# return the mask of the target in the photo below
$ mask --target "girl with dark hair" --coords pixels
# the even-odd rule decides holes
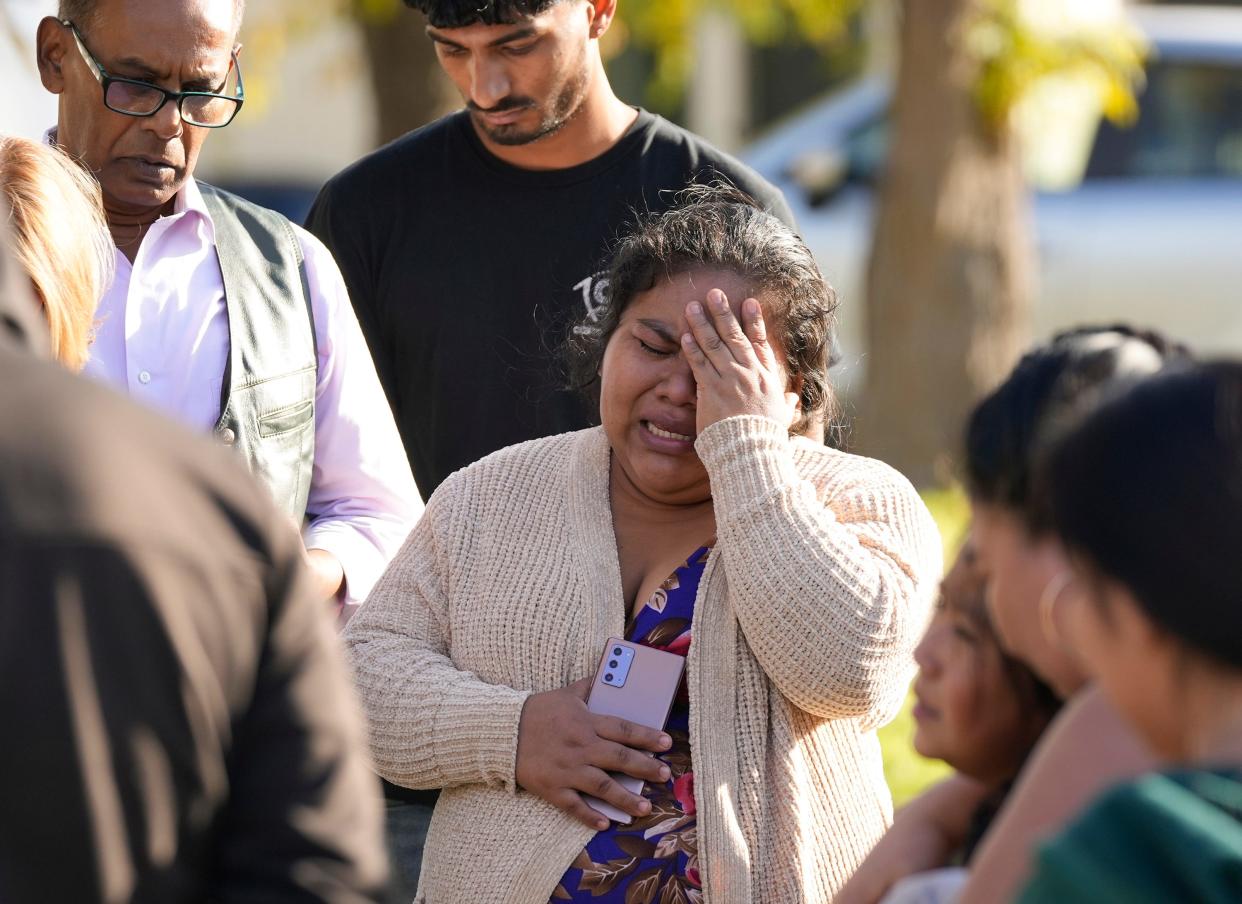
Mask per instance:
[[[1005,381],[976,407],[967,427],[965,471],[972,512],[972,536],[988,586],[990,616],[1004,650],[1027,664],[1066,704],[1048,728],[970,864],[970,877],[955,900],[977,904],[1009,900],[1028,878],[1032,843],[1061,827],[1105,786],[1151,767],[1150,754],[1090,683],[1082,665],[1048,628],[1049,607],[1064,587],[1066,561],[1062,547],[1050,531],[1047,502],[1033,488],[1036,465],[1050,441],[1091,410],[1103,397],[1189,357],[1185,349],[1155,334],[1121,326],[1076,329],[1027,354]],[[840,904],[875,904],[901,877],[941,866],[969,834],[974,813],[989,794],[988,787],[961,774],[930,790],[907,807],[889,833],[837,899]]]
[[[921,904],[949,896],[966,881],[964,866],[970,863],[976,848],[1004,802],[1021,767],[1061,703],[1054,693],[1023,663],[1002,651],[985,605],[986,586],[971,540],[967,540],[942,584],[935,617],[914,654],[920,670],[914,684],[914,748],[925,757],[941,759],[988,792],[971,816],[966,837],[941,868],[901,881],[886,899],[886,904]]]
[[[1111,702],[1162,761],[1178,764],[1176,770],[1145,776],[1107,793],[1040,853],[1033,880],[1020,899],[1024,904],[1091,902],[1237,902],[1242,896],[1242,575],[1242,362],[1207,364],[1152,379],[1102,407],[1054,448],[1044,469],[1053,529],[1069,551],[1070,565],[1053,620]]]
[[[1060,707],[1060,699],[1028,666],[1003,651],[985,605],[986,584],[971,541],[967,541],[943,583],[935,617],[914,654],[920,670],[913,686],[916,703],[913,713],[916,728],[912,744],[922,756],[944,760],[959,773],[974,779],[992,792],[975,813],[970,833],[951,859],[952,863],[967,864],[1034,745]]]
[[[910,484],[884,464],[827,448],[800,435],[825,409],[834,298],[804,244],[781,222],[732,192],[700,189],[623,240],[613,257],[607,311],[577,332],[578,372],[597,400],[602,426],[506,448],[458,472],[437,489],[406,546],[345,634],[370,720],[373,756],[381,775],[403,786],[443,788],[428,835],[418,901],[667,901],[787,904],[830,900],[889,822],[891,806],[875,732],[900,707],[942,560],[935,524]],[[590,714],[582,698],[604,644],[613,635],[687,657],[685,689],[663,732]],[[634,817],[628,825],[609,821],[583,797],[599,797]],[[640,795],[628,793],[608,772],[646,780]]]

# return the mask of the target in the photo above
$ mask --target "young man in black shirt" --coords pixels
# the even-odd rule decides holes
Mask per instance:
[[[441,63],[464,97],[466,109],[414,131],[347,168],[324,186],[306,223],[336,256],[397,421],[420,491],[426,498],[451,472],[505,445],[592,425],[596,415],[559,380],[557,350],[571,325],[603,303],[605,287],[598,276],[610,245],[639,212],[665,209],[690,182],[729,180],[792,225],[792,215],[779,192],[738,161],[657,115],[627,105],[613,94],[601,62],[598,41],[614,16],[616,0],[405,0],[426,14]]]
[[[611,90],[597,44],[615,14],[617,0],[404,0],[426,14],[440,62],[462,95],[466,109],[418,129],[347,168],[323,187],[306,224],[336,256],[397,422],[420,492],[427,498],[450,473],[506,445],[591,425],[598,415],[563,385],[557,352],[572,326],[600,308],[607,290],[600,272],[611,244],[641,212],[667,209],[677,192],[694,182],[730,181],[792,226],[792,215],[778,190],[733,158],[666,120],[622,102]],[[389,826],[397,869],[414,879],[434,793],[388,787],[389,796],[414,803],[413,807],[390,803]]]

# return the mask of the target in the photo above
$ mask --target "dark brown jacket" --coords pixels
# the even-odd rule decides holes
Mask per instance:
[[[385,878],[380,799],[365,757],[355,703],[326,613],[306,594],[297,536],[228,453],[21,348],[21,304],[6,298],[4,261],[0,259],[0,902],[363,901],[375,898]]]

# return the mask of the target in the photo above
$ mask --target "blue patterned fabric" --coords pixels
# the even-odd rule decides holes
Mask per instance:
[[[671,777],[665,784],[647,783],[642,793],[652,804],[651,813],[626,825],[613,823],[607,830],[597,833],[567,871],[551,898],[551,902],[589,902],[593,904],[653,904],[659,900],[700,904],[703,900],[698,864],[694,781],[688,732],[688,699],[683,681],[664,730],[674,739],[670,751],[658,757],[670,767]],[[689,652],[694,604],[710,545],[698,549],[662,585],[628,623],[625,636],[632,642],[684,656]]]

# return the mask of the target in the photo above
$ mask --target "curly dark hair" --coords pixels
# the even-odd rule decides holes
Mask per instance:
[[[599,374],[605,348],[618,326],[622,314],[635,296],[654,287],[658,281],[704,267],[731,271],[750,282],[755,293],[762,296],[770,332],[785,351],[784,365],[791,377],[801,377],[801,415],[791,430],[800,434],[830,409],[833,401],[828,376],[837,302],[835,292],[823,277],[808,247],[791,229],[731,184],[694,185],[678,193],[670,210],[643,218],[615,247],[607,273],[606,304],[574,329],[568,342],[570,385],[598,402]]]
[[[1025,354],[1005,381],[976,406],[966,427],[966,486],[973,499],[1007,508],[1019,514],[1032,534],[1044,534],[1050,525],[1046,499],[1033,491],[1033,476],[1042,451],[1112,393],[1170,365],[1191,360],[1188,348],[1158,333],[1121,324],[1077,328],[1058,334],[1047,344]]]
[[[512,24],[522,19],[540,14],[564,0],[403,0],[406,6],[423,12],[432,26],[438,28],[457,28],[479,23],[489,25]]]

